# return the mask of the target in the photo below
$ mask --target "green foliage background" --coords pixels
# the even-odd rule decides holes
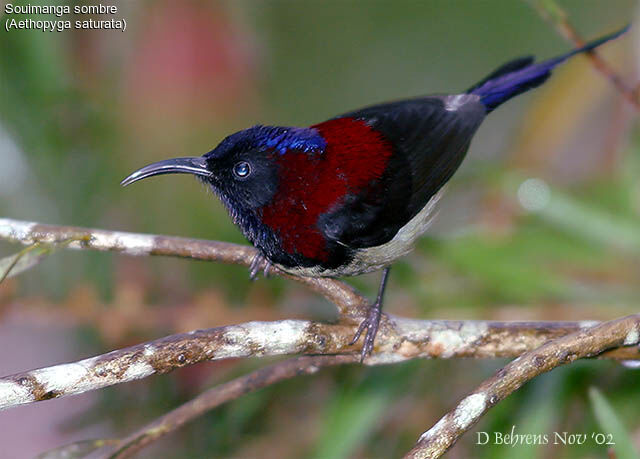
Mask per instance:
[[[499,0],[357,1],[226,1],[214,2],[118,2],[119,16],[128,19],[127,31],[0,32],[0,215],[34,221],[245,242],[218,202],[187,177],[160,178],[122,190],[118,184],[125,175],[148,162],[174,156],[203,154],[228,134],[254,124],[308,125],[361,105],[420,94],[461,91],[510,58],[529,53],[548,58],[570,48],[527,2]],[[605,319],[637,312],[640,295],[640,132],[637,117],[616,91],[580,57],[558,70],[546,86],[497,109],[480,131],[461,170],[452,181],[434,229],[395,270],[388,290],[387,311],[419,317],[566,320]],[[415,439],[465,394],[500,367],[504,361],[423,361],[376,368],[335,368],[254,393],[200,418],[145,453],[150,457],[400,457]],[[58,252],[39,267],[0,287],[2,311],[18,307],[49,317],[70,317],[76,352],[64,358],[70,360],[185,329],[210,327],[244,320],[285,318],[331,318],[332,306],[287,282],[271,278],[251,285],[243,268],[156,258],[134,260],[108,254]],[[476,431],[534,433],[613,432],[621,445],[617,458],[632,457],[640,446],[640,373],[607,361],[584,361],[541,376],[492,410],[451,452],[449,457],[604,457],[607,449],[589,442],[581,446],[476,446]],[[214,363],[102,391],[89,410],[63,422],[65,432],[90,423],[106,425],[111,435],[126,433],[215,384],[262,365],[263,361]],[[592,38],[617,29],[638,14],[633,0],[559,2],[581,35]],[[634,29],[625,37],[601,52],[625,78],[638,69],[638,31]],[[541,178],[549,189],[549,204],[538,212],[526,212],[517,197],[525,179]],[[377,276],[366,276],[349,281],[373,296]],[[5,255],[16,248],[0,245]]]

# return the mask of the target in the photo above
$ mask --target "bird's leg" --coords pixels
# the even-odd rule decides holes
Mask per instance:
[[[261,253],[257,253],[254,257],[249,268],[249,276],[250,280],[255,280],[257,277],[261,269],[265,278],[269,276],[269,270],[272,265],[270,261],[265,258]]]
[[[259,267],[261,263],[262,255],[258,253],[253,258],[251,264],[249,268],[249,276],[250,280],[254,280],[257,278],[258,270],[259,272]]]
[[[263,271],[263,275],[265,278],[269,278],[270,276],[270,268],[272,267],[272,263],[267,259],[265,258],[264,266]]]
[[[365,329],[367,330],[361,352],[361,363],[372,352],[375,338],[378,330],[381,316],[383,297],[387,282],[390,270],[390,266],[384,269],[382,276],[376,300],[374,304],[370,307],[366,318],[363,320],[350,343],[351,346],[356,343]]]

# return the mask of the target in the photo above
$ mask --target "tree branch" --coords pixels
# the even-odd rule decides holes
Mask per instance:
[[[303,283],[337,305],[340,313],[338,324],[329,324],[298,320],[286,320],[271,322],[251,322],[174,335],[76,362],[24,372],[0,379],[0,409],[79,393],[138,379],[204,361],[230,358],[293,354],[323,354],[327,357],[300,358],[265,368],[256,381],[250,375],[214,389],[157,421],[124,440],[119,444],[141,447],[161,435],[148,431],[154,426],[164,430],[167,421],[176,427],[207,409],[195,407],[204,399],[210,408],[243,392],[284,379],[296,368],[301,372],[313,371],[315,358],[324,365],[352,361],[359,345],[349,346],[358,319],[368,305],[367,300],[348,285],[333,279],[298,278],[276,270],[277,274]],[[416,358],[442,358],[465,357],[477,358],[514,357],[529,352],[509,365],[471,395],[423,436],[412,452],[417,457],[438,457],[489,408],[535,375],[577,358],[593,356],[622,360],[640,360],[640,350],[636,345],[640,338],[640,314],[600,325],[593,321],[567,322],[426,321],[383,315],[373,355],[364,362],[370,365],[390,363]],[[219,261],[249,266],[256,252],[253,248],[220,242],[41,224],[0,218],[0,238],[27,245],[44,244],[80,249],[115,251],[131,255],[160,255]]]
[[[529,0],[529,1],[542,18],[553,25],[558,34],[577,47],[585,46],[586,42],[569,21],[566,12],[553,0]],[[627,101],[633,105],[636,109],[640,109],[640,84],[634,88],[626,84],[622,78],[617,73],[597,52],[592,50],[586,53],[594,68],[610,81],[613,86],[620,92]]]
[[[358,345],[349,346],[356,325],[319,323],[299,320],[283,320],[272,322],[251,322],[174,335],[79,361],[15,374],[0,379],[0,409],[84,392],[139,379],[155,374],[163,374],[184,366],[206,361],[233,358],[298,354],[352,354],[358,350]],[[386,316],[377,337],[375,353],[364,362],[369,365],[391,363],[417,358],[444,358],[463,357],[480,358],[513,357],[536,348],[549,340],[583,329],[589,330],[595,322],[532,322],[450,321],[428,321]],[[606,353],[603,357],[621,360],[640,359],[640,351],[636,348],[622,347]]]
[[[445,415],[430,429],[422,434],[416,445],[405,457],[412,459],[438,458],[443,454],[491,408],[534,377],[577,359],[596,356],[609,349],[621,346],[637,346],[640,341],[640,313],[577,331],[566,336],[558,338],[524,354],[508,364],[461,401],[456,408]]]

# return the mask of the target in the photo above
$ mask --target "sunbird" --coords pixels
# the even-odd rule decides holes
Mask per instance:
[[[168,159],[148,165],[134,172],[122,181],[123,186],[155,175],[175,173],[191,173],[211,188],[224,204],[234,222],[258,251],[249,269],[252,280],[262,268],[266,274],[270,266],[298,276],[329,277],[352,276],[383,270],[377,297],[350,344],[355,344],[366,329],[360,360],[372,352],[380,320],[384,293],[392,262],[411,251],[417,238],[427,230],[443,188],[463,161],[475,133],[486,116],[506,101],[544,83],[555,67],[576,54],[588,52],[626,32],[628,27],[558,57],[537,63],[532,56],[518,58],[503,65],[463,93],[424,96],[374,105],[346,113],[309,127],[289,127],[258,125],[232,134],[203,156]]]

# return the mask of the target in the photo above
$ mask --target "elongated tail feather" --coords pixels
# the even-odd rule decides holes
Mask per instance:
[[[627,31],[630,26],[626,27],[616,32],[589,43],[582,47],[571,51],[561,56],[538,63],[534,63],[533,57],[524,57],[516,59],[505,64],[496,70],[486,78],[469,89],[467,93],[479,95],[488,112],[492,111],[503,103],[512,98],[544,83],[551,74],[553,68],[576,54],[590,51],[603,44],[618,37]]]

